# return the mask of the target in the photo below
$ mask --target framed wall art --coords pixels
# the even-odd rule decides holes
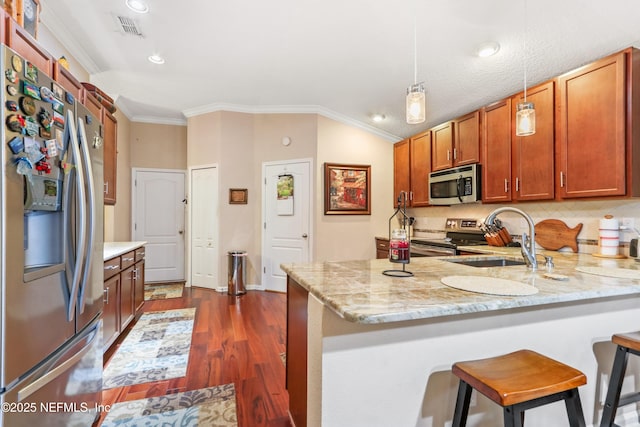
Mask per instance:
[[[246,189],[242,189],[233,188],[229,189],[229,204],[247,204],[248,200],[248,190]]]
[[[371,165],[359,165],[337,164],[325,163],[324,166],[324,199],[325,215],[343,215],[347,214],[356,215],[371,215]]]

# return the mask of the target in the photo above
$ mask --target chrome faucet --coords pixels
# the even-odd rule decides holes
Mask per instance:
[[[496,209],[489,214],[483,222],[487,225],[493,225],[498,214],[505,212],[512,212],[520,214],[527,222],[529,226],[529,236],[525,233],[522,234],[522,240],[521,251],[526,264],[526,265],[531,267],[533,271],[536,271],[538,266],[536,257],[535,244],[535,227],[532,218],[526,213],[518,208],[508,207],[502,207]]]

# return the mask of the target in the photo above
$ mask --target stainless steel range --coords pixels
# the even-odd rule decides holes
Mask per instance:
[[[410,257],[429,257],[459,255],[460,253],[459,247],[464,246],[486,245],[488,244],[480,228],[481,220],[474,219],[454,218],[447,218],[445,225],[446,237],[442,239],[414,238],[411,240],[410,251]]]

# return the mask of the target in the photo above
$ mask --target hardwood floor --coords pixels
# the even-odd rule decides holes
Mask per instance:
[[[145,301],[144,312],[191,307],[197,308],[187,373],[185,377],[112,389],[103,391],[103,404],[108,405],[115,403],[231,383],[236,386],[238,427],[291,427],[287,411],[288,405],[288,395],[285,389],[285,369],[280,354],[285,352],[286,340],[286,294],[251,291],[239,298],[229,296],[207,289],[185,287],[183,297],[163,300]],[[105,366],[121,339],[105,355]]]

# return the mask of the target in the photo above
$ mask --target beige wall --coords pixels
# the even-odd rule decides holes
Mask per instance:
[[[374,235],[386,234],[388,217],[393,211],[389,203],[392,199],[393,149],[390,143],[368,133],[314,114],[251,114],[227,112],[215,112],[188,119],[188,167],[218,163],[220,202],[219,214],[220,232],[220,248],[218,264],[220,287],[225,285],[227,251],[239,249],[249,251],[247,284],[260,284],[262,221],[262,166],[264,162],[299,159],[312,159],[315,167],[312,182],[316,192],[312,196],[314,203],[314,260],[341,260],[359,258],[373,258],[375,254]],[[338,163],[372,164],[372,216],[323,216],[323,165],[324,161]],[[228,188],[248,188],[248,205],[228,205]],[[290,146],[281,145],[284,136],[291,138]],[[345,246],[343,238],[349,242]]]
[[[131,153],[131,167],[140,168],[167,169],[175,169],[186,170],[187,166],[187,127],[171,125],[142,123],[133,122],[130,127]]]

